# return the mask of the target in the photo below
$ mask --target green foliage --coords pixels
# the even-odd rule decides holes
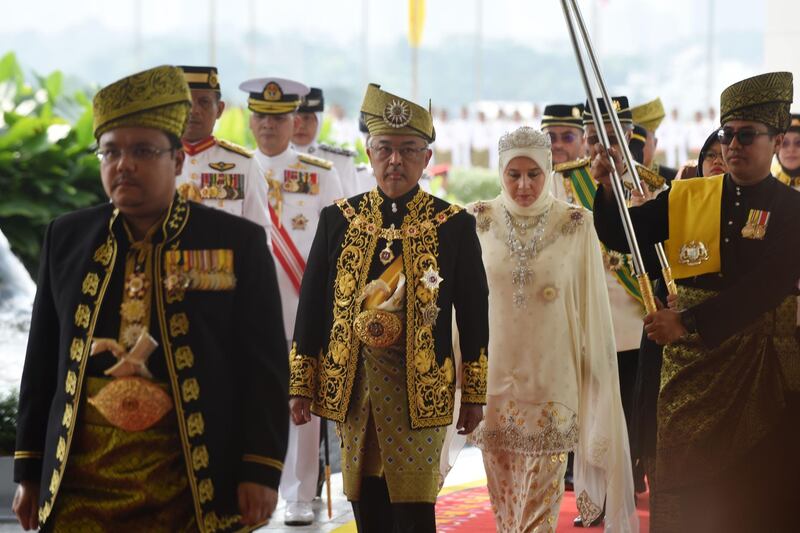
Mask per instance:
[[[29,83],[12,52],[0,58],[0,191],[0,228],[10,241],[12,249],[20,258],[31,273],[35,273],[45,227],[54,218],[64,213],[101,202],[105,199],[99,177],[99,162],[92,152],[93,142],[90,94],[82,90],[70,95],[65,93],[65,80],[61,72],[56,71],[47,76],[34,75]]]
[[[215,125],[214,135],[218,137],[251,149],[256,149],[256,142],[249,126],[249,111],[243,108],[230,106],[226,108],[222,115]]]
[[[0,399],[0,456],[14,455],[16,435],[16,422],[18,406],[18,396],[16,391],[13,390]]]
[[[489,200],[495,198],[500,192],[500,179],[496,171],[476,167],[476,168],[452,168],[446,182],[447,195],[449,199],[461,205],[480,200]]]

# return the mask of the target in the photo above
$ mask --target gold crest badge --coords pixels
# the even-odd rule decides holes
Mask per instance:
[[[222,172],[233,169],[236,165],[233,163],[228,163],[220,161],[215,163],[209,163],[209,167],[215,170]]]
[[[708,251],[706,245],[701,241],[690,241],[681,246],[679,258],[679,263],[690,266],[697,266],[709,259]]]
[[[410,106],[404,101],[395,99],[384,107],[383,118],[388,125],[394,128],[401,128],[406,126],[411,122],[412,114]]]
[[[280,101],[283,96],[283,93],[279,85],[275,82],[269,82],[265,87],[263,93],[263,98],[267,101]]]
[[[579,108],[577,107],[572,107],[571,112],[573,118],[579,118],[581,117],[581,113]]]

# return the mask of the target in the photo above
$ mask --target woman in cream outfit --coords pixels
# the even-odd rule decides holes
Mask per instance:
[[[501,532],[555,532],[564,486],[567,452],[575,451],[574,479],[578,507],[585,524],[601,515],[605,501],[605,531],[638,531],[625,421],[620,401],[615,345],[600,245],[588,210],[554,199],[551,192],[552,167],[549,136],[527,126],[504,135],[498,143],[502,190],[496,199],[468,206],[475,217],[490,289],[490,358],[485,419],[472,438],[482,450],[497,528]]]

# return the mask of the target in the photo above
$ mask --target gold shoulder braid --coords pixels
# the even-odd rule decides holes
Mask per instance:
[[[462,209],[454,205],[434,214],[433,197],[420,190],[408,206],[408,212],[400,229],[403,245],[404,271],[407,279],[406,308],[407,391],[412,428],[444,425],[451,421],[455,372],[451,358],[446,359],[440,368],[436,361],[431,316],[438,297],[438,227]],[[322,354],[313,408],[315,414],[343,422],[347,411],[361,345],[353,330],[356,315],[360,309],[357,300],[367,281],[371,263],[382,228],[381,204],[383,200],[374,189],[363,197],[357,210],[344,199],[336,203],[349,223],[338,261],[334,292],[333,323],[327,352]]]

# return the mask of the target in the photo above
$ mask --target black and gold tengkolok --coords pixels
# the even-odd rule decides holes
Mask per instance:
[[[211,90],[220,93],[221,91],[217,68],[212,66],[182,66],[177,67],[183,71],[184,77],[191,91],[192,90]]]
[[[93,126],[95,139],[99,139],[104,132],[120,127],[141,127],[158,129],[179,138],[182,136],[192,103],[190,91],[181,69],[177,67],[164,65],[128,76],[109,85],[97,92],[93,99]]]
[[[666,115],[663,105],[659,97],[649,102],[631,108],[632,119],[634,123],[640,125],[650,132],[654,134]]]
[[[759,122],[774,128],[779,132],[785,132],[791,125],[790,109],[793,99],[793,75],[789,72],[771,72],[752,77],[738,82],[728,87],[722,92],[720,100],[720,121],[723,126],[731,120],[746,120]]]
[[[382,135],[414,135],[422,138],[428,143],[434,142],[436,137],[431,112],[413,102],[380,89],[380,85],[369,83],[361,107],[361,115],[371,136]]]
[[[463,365],[462,402],[485,404],[487,371],[488,311],[487,289],[473,217],[461,209],[432,196],[417,187],[401,198],[392,200],[376,189],[324,209],[304,275],[290,360],[290,395],[311,398],[313,413],[343,423],[350,405],[362,347],[370,331],[381,338],[385,332],[394,335],[398,327],[385,317],[385,323],[370,322],[370,316],[362,315],[362,293],[369,283],[380,278],[386,267],[380,260],[378,250],[382,230],[391,222],[398,226],[398,238],[392,242],[395,257],[402,258],[402,270],[406,278],[403,334],[395,340],[404,352],[407,402],[412,429],[448,425],[452,420],[455,384],[452,354],[452,308],[456,309]],[[385,344],[381,339],[374,346],[379,347]],[[360,315],[364,323],[355,325]],[[397,207],[396,211],[389,208],[392,203]]]
[[[633,124],[633,119],[627,96],[612,96],[611,98],[613,107],[616,112],[621,124]],[[592,110],[587,99],[584,105],[583,114],[583,126],[594,125]],[[597,101],[603,122],[610,122],[610,118],[604,98],[598,98]]]
[[[545,107],[540,127],[545,128],[551,126],[561,126],[578,128],[582,130],[584,127],[583,119],[584,103],[572,104],[574,105],[556,104],[552,104]]]

